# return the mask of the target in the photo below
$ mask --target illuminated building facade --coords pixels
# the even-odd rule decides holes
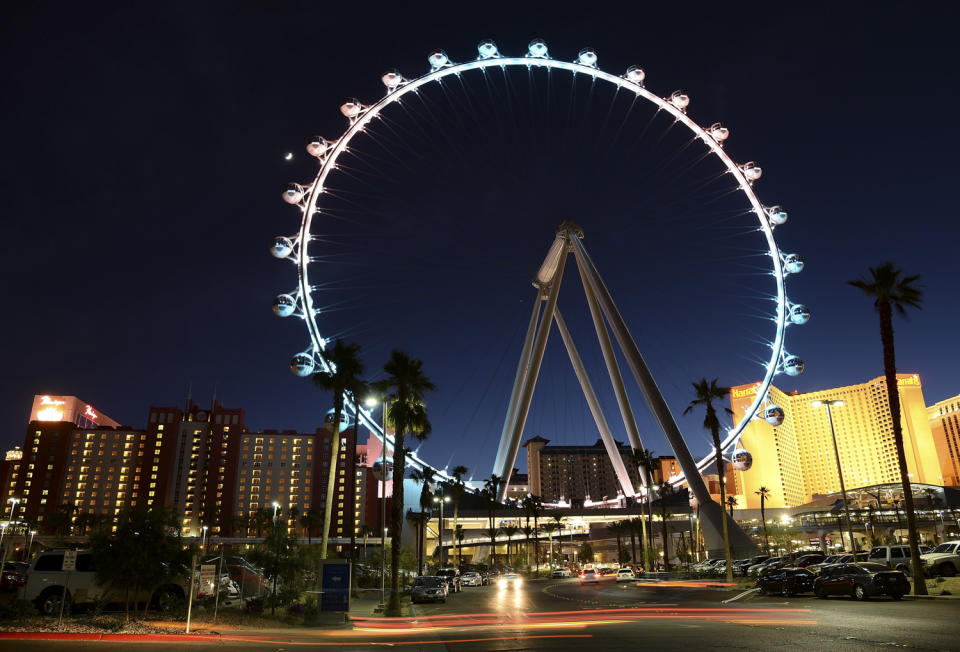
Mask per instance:
[[[225,408],[214,399],[208,410],[189,400],[176,429],[176,450],[174,457],[173,495],[170,502],[182,516],[182,529],[185,535],[195,536],[202,532],[202,526],[207,525],[210,535],[230,535],[232,531],[232,505],[234,505],[241,436],[245,431],[243,409]]]
[[[235,514],[239,519],[248,518],[252,525],[259,509],[265,509],[272,512],[274,502],[280,505],[287,518],[288,532],[298,531],[298,523],[289,518],[290,510],[295,508],[298,514],[304,514],[312,507],[314,436],[301,434],[291,431],[265,431],[256,433],[244,434],[241,439],[241,450],[236,494],[237,498]]]
[[[537,435],[523,444],[527,452],[528,487],[531,494],[538,495],[546,502],[599,500],[616,498],[620,490],[615,472],[601,439],[591,446],[548,446],[549,440]],[[631,460],[631,448],[617,441],[618,448],[633,486],[640,487],[638,470]]]
[[[816,401],[842,400],[844,405],[831,408],[845,484],[850,488],[899,482],[900,477],[884,378],[880,377],[862,384],[805,393],[785,393],[772,386],[770,390],[770,400],[784,409],[784,423],[775,427],[760,419],[753,421],[745,430],[740,444],[754,455],[752,469],[745,471],[732,471],[733,484],[728,491],[737,497],[739,506],[758,509],[761,499],[756,493],[762,485],[771,492],[764,504],[770,507],[789,507],[807,503],[816,495],[839,491],[839,478],[826,408],[811,405]],[[919,376],[915,374],[898,374],[904,444],[911,482],[940,484],[941,469],[923,398]],[[735,419],[741,418],[754,396],[756,384],[731,388],[731,404]]]
[[[146,495],[141,493],[141,481],[145,474],[149,475],[150,466],[144,467],[145,462],[149,463],[149,452],[146,448],[147,435],[144,430],[110,429],[74,429],[71,434],[62,494],[52,503],[55,510],[60,503],[74,507],[73,520],[82,514],[98,514],[113,519],[123,508],[146,503]]]
[[[960,486],[960,394],[928,407],[928,419],[940,464],[942,480],[938,484],[952,486]]]

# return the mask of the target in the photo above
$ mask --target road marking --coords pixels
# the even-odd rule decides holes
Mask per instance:
[[[722,604],[727,604],[735,601],[746,596],[759,592],[759,588],[753,588],[745,591],[731,598],[722,601]]]

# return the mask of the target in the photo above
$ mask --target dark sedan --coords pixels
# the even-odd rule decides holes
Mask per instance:
[[[805,593],[813,591],[815,576],[808,570],[800,568],[780,568],[769,571],[758,578],[756,585],[761,595],[776,594],[787,597],[801,593]]]
[[[814,592],[820,599],[833,595],[851,596],[859,600],[867,600],[870,596],[887,595],[897,601],[911,590],[909,582],[904,572],[887,569],[886,565],[864,562],[862,563],[838,564],[824,568],[814,583]]]

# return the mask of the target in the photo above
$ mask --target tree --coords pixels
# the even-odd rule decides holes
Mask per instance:
[[[766,554],[770,555],[769,546],[769,540],[767,532],[767,525],[765,517],[765,500],[769,498],[771,494],[770,490],[764,486],[762,486],[754,493],[760,497],[760,502],[761,518],[763,526],[764,538],[764,549]]]
[[[738,502],[736,496],[731,495],[726,497],[726,504],[728,507],[731,520],[734,518],[733,511],[736,506]]]
[[[531,502],[531,514],[534,521],[534,556],[537,576],[539,574],[539,518],[542,516],[544,509],[542,500],[540,496],[533,495],[529,496]]]
[[[646,544],[648,548],[652,548],[652,533],[653,525],[652,508],[651,504],[652,500],[653,480],[652,469],[654,456],[653,452],[647,449],[633,450],[630,455],[633,463],[638,467],[638,471],[645,480],[642,484],[646,487],[644,501],[649,519],[650,530],[647,532],[647,526],[643,519],[643,513],[640,519],[642,538],[647,540]]]
[[[308,541],[308,545],[312,545],[312,536],[322,524],[323,520],[321,513],[311,506],[301,518],[301,526],[306,529]]]
[[[670,552],[668,546],[669,535],[668,528],[668,520],[671,515],[668,513],[666,505],[666,497],[673,491],[671,486],[668,482],[661,481],[658,486],[658,491],[660,498],[661,524],[662,528],[664,567],[666,572],[670,572]]]
[[[518,527],[512,524],[510,525],[504,526],[500,529],[507,538],[506,549],[507,561],[506,566],[511,567],[511,560],[510,555],[512,539],[519,531]]]
[[[321,559],[327,559],[329,533],[332,520],[332,508],[335,501],[335,494],[340,448],[340,435],[345,395],[361,385],[364,366],[359,358],[360,346],[355,344],[346,344],[338,338],[333,345],[322,353],[326,369],[313,374],[312,378],[316,386],[322,390],[333,392],[334,414],[331,448],[323,524],[321,534]]]
[[[466,466],[458,465],[453,468],[451,474],[454,480],[450,488],[454,505],[453,518],[453,531],[456,532],[458,527],[459,506],[465,489],[465,484],[462,477],[469,471]],[[458,566],[463,562],[458,551],[458,553]]]
[[[158,507],[147,509],[144,505],[124,508],[117,517],[116,532],[97,531],[90,539],[98,583],[122,594],[124,598],[126,619],[130,619],[130,607],[132,601],[134,617],[138,612],[139,597],[146,596],[144,612],[149,605],[152,592],[172,577],[177,570],[187,566],[187,554],[179,534],[179,515],[172,509]]]
[[[492,473],[490,477],[484,480],[484,488],[481,493],[486,498],[489,526],[487,532],[491,539],[491,547],[490,556],[493,564],[496,559],[495,553],[496,541],[496,536],[499,529],[496,525],[496,512],[499,505],[498,501],[499,491],[503,484],[503,479],[499,476]]]
[[[400,546],[403,522],[403,482],[405,463],[405,438],[409,434],[422,441],[429,435],[431,428],[424,402],[424,395],[436,387],[422,372],[422,361],[411,358],[402,351],[394,350],[384,368],[388,378],[376,384],[377,391],[385,395],[389,403],[388,416],[394,426],[393,492],[391,522],[391,536],[397,544],[391,548],[391,596],[386,611],[387,616],[400,616],[400,589],[399,584]]]
[[[419,499],[420,510],[420,517],[417,522],[419,528],[418,537],[417,560],[418,558],[418,573],[422,573],[426,544],[426,528],[429,521],[429,515],[432,508],[433,493],[432,488],[435,472],[431,467],[425,467],[421,470],[416,469],[410,473],[412,479],[421,484],[421,491]]]
[[[556,524],[551,522],[547,522],[540,528],[548,534],[549,542],[549,554],[550,558],[548,560],[548,573],[554,562],[553,555],[553,533],[556,528]]]
[[[454,531],[455,540],[457,541],[458,549],[458,566],[462,564],[462,546],[465,535],[463,526],[458,524],[455,528]]]
[[[367,560],[367,547],[368,537],[374,533],[372,529],[369,525],[365,524],[360,527],[359,532],[363,542],[363,559],[365,563]]]
[[[622,538],[625,533],[625,523],[622,521],[615,521],[607,524],[606,528],[609,533],[615,536],[616,540],[617,560],[618,563],[622,563],[626,560],[621,558]]]
[[[580,552],[580,556],[581,560],[585,563],[592,563],[594,559],[594,552],[592,546],[589,542],[584,542],[581,546]]]
[[[903,317],[907,317],[907,307],[920,309],[924,292],[917,286],[921,276],[904,276],[903,272],[888,261],[875,268],[870,267],[870,279],[860,279],[847,282],[875,300],[874,305],[879,315],[884,371],[889,409],[892,421],[894,441],[904,497],[904,504],[908,527],[915,595],[926,595],[927,593],[919,547],[919,539],[913,500],[904,448],[899,394],[896,376],[896,354],[892,320],[894,310]]]
[[[725,472],[719,434],[720,424],[713,401],[726,399],[731,391],[728,387],[717,386],[717,379],[708,382],[705,377],[700,380],[692,383],[695,393],[695,397],[684,411],[684,414],[690,413],[695,408],[701,405],[705,406],[706,412],[703,427],[710,431],[714,445],[717,469],[719,477],[722,528],[726,563],[726,580],[732,583],[732,554],[730,549],[728,524],[722,508],[726,501],[725,488]],[[727,413],[732,413],[729,409],[723,408]]]

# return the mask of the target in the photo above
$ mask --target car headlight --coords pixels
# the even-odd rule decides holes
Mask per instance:
[[[499,579],[498,582],[498,586],[501,590],[506,588],[508,583],[506,579]]]
[[[518,578],[514,580],[514,588],[519,588],[522,584],[522,580],[519,578]]]

